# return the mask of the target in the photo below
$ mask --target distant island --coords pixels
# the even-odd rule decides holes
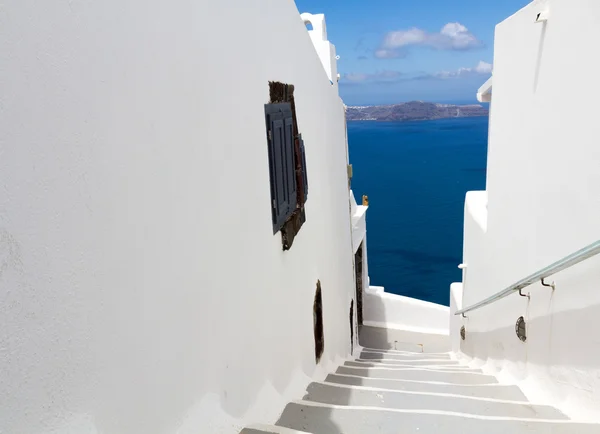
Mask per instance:
[[[448,118],[467,117],[488,116],[489,112],[487,108],[477,104],[467,105],[457,105],[433,103],[418,101],[409,102],[391,105],[369,106],[347,106],[346,109],[347,120],[352,121],[405,121],[428,120]]]

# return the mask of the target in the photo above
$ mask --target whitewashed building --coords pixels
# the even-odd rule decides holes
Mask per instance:
[[[597,67],[595,22],[600,5],[588,0],[536,1],[497,26],[493,77],[479,92],[480,100],[491,100],[487,192],[470,192],[466,197],[463,283],[452,284],[450,308],[387,293],[383,288],[370,286],[366,246],[368,201],[353,197],[343,101],[339,98],[336,48],[329,41],[323,15],[300,14],[292,0],[158,1],[10,0],[0,5],[0,391],[0,432],[9,434],[74,433],[398,433],[600,432],[600,409],[599,261],[595,241],[599,239],[600,150],[596,145],[593,77]],[[521,289],[531,297],[519,297],[516,286],[525,281],[532,284]]]

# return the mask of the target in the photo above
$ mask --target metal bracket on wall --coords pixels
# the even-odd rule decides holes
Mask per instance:
[[[555,284],[553,280],[553,282],[549,284],[545,283],[544,278],[541,279],[541,284],[546,287],[551,287],[553,291],[554,289],[555,291]]]
[[[519,295],[523,297],[528,297],[526,298],[530,299],[530,293],[524,294],[522,293],[522,289],[519,289]]]

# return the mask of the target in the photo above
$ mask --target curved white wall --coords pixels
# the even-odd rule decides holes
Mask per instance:
[[[291,0],[256,0],[205,2],[114,1],[21,0],[5,3],[0,14],[0,115],[0,431],[10,433],[164,433],[235,432],[243,422],[271,422],[289,398],[299,396],[312,375],[318,377],[351,350],[348,311],[354,289],[343,105],[325,72],[297,9]],[[272,235],[267,148],[263,105],[269,101],[268,83],[271,79],[294,84],[298,123],[305,143],[310,190],[306,210],[306,221],[289,252],[282,252],[280,234]],[[314,366],[313,301],[317,278],[323,286],[325,353],[319,367]]]
[[[479,301],[547,265],[600,238],[600,152],[597,102],[600,96],[600,89],[594,86],[600,64],[597,52],[597,32],[600,3],[589,0],[551,0],[534,2],[496,27],[493,90],[490,125],[487,184],[488,199],[486,229],[479,223],[481,214],[468,195],[465,217],[464,276],[463,307]],[[577,419],[600,420],[600,340],[598,336],[600,312],[600,258],[593,258],[555,276],[555,292],[538,284],[530,286],[531,300],[514,295],[470,314],[465,321],[467,339],[460,345],[464,353],[481,361],[507,381],[516,381],[532,400],[555,405]],[[515,335],[515,322],[522,314],[527,322],[527,343],[520,342]],[[536,14],[548,9],[547,24],[534,24]],[[450,332],[455,335],[460,327],[458,323]]]

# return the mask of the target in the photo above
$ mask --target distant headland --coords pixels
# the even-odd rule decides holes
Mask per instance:
[[[449,118],[466,117],[488,116],[489,112],[488,108],[478,104],[466,105],[458,105],[434,103],[419,101],[409,102],[391,105],[367,106],[347,106],[346,110],[347,120],[352,121],[364,120],[373,121],[405,121],[428,120]]]

